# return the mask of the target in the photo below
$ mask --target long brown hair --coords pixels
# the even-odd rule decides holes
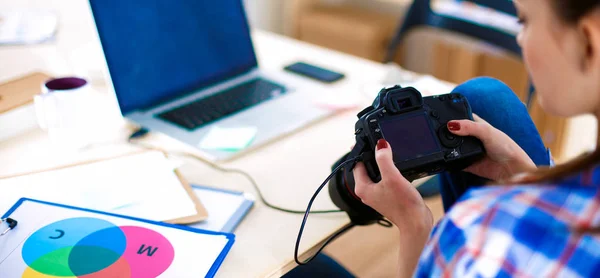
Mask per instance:
[[[523,182],[526,183],[535,183],[543,181],[550,181],[567,177],[575,174],[596,164],[600,163],[600,149],[598,147],[593,153],[585,154],[567,163],[551,168],[541,168],[527,176]],[[550,0],[553,9],[559,19],[568,24],[576,24],[583,17],[600,7],[600,0]],[[600,147],[600,137],[598,143]]]

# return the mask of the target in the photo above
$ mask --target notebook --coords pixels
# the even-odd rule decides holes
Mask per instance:
[[[18,221],[17,226],[0,237],[0,272],[3,278],[22,277],[196,277],[213,277],[222,263],[235,240],[234,234],[208,231],[166,223],[146,220],[59,204],[22,198],[3,215]],[[5,224],[0,229],[5,230]]]
[[[197,185],[192,185],[192,189],[205,207],[208,213],[208,218],[203,221],[189,225],[191,227],[202,229],[229,233],[233,233],[236,228],[253,206],[254,202],[254,197],[248,193],[243,192],[220,189]]]
[[[206,219],[207,214],[205,209],[185,180],[180,177],[173,163],[167,158],[163,152],[153,150],[138,152],[103,160],[93,161],[7,177],[0,177],[0,211],[6,211],[10,205],[23,197],[64,204],[157,221],[185,224],[200,221]]]

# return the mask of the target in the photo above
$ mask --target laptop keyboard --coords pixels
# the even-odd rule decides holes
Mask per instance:
[[[199,127],[235,113],[285,93],[285,87],[262,79],[254,79],[244,83],[190,103],[188,103],[157,115],[160,118],[173,123],[181,127],[189,130],[193,130]]]

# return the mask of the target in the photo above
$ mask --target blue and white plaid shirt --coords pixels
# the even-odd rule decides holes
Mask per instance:
[[[420,277],[600,277],[600,234],[578,233],[576,228],[600,227],[600,167],[595,167],[569,179],[564,180],[554,185],[494,186],[483,187],[469,191],[461,199],[435,227],[421,256],[415,276]]]

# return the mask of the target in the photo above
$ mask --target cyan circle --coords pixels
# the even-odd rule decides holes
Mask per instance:
[[[119,228],[107,221],[95,218],[83,217],[78,218],[71,218],[58,221],[45,226],[33,233],[25,242],[22,249],[22,257],[26,264],[41,273],[49,275],[56,272],[65,273],[72,272],[69,265],[70,255],[62,254],[64,251],[59,250],[71,249],[79,242],[88,236],[96,232],[111,228]],[[61,261],[56,261],[48,256],[53,257],[57,250],[62,256],[55,258]],[[40,263],[45,261],[48,262],[54,262],[54,264]],[[37,261],[44,256],[44,259]],[[117,247],[113,249],[119,250]]]
[[[85,275],[99,271],[113,264],[121,257],[125,250],[127,244],[125,235],[119,227],[112,227],[92,233],[75,244],[69,255],[68,264],[70,269],[75,276]]]

